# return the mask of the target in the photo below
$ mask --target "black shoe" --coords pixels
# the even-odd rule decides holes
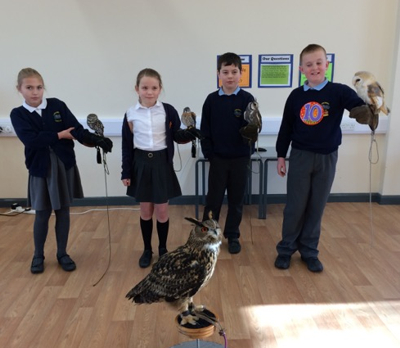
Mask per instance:
[[[241,246],[239,241],[238,238],[228,238],[228,250],[230,254],[235,254],[240,253],[241,249]]]
[[[76,269],[76,265],[74,261],[72,260],[68,254],[66,254],[60,257],[57,257],[59,263],[64,271],[69,272],[73,271]]]
[[[308,270],[312,272],[322,272],[323,270],[323,266],[319,259],[316,257],[303,258],[303,255],[301,258],[303,262],[305,262],[307,265]]]
[[[34,256],[32,260],[31,267],[31,273],[36,274],[45,272],[44,271],[44,256]]]
[[[159,247],[159,257],[160,257],[165,254],[169,252],[168,251],[166,248],[161,247],[160,249]]]
[[[291,256],[283,255],[278,255],[276,259],[274,264],[276,268],[285,270],[286,269],[290,268]]]
[[[139,260],[139,266],[142,268],[146,268],[150,266],[152,258],[152,251],[150,250],[144,250],[143,254],[142,255]]]

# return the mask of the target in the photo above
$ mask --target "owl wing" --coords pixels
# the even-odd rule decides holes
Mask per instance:
[[[250,109],[250,107],[247,107],[244,113],[244,118],[249,124],[254,125],[258,128],[258,132],[260,132],[262,128],[262,117],[260,113],[258,108],[256,108],[253,110]]]
[[[259,113],[258,107],[255,111],[255,116],[254,114],[255,122],[255,123],[258,128],[258,132],[261,132],[262,128],[262,117],[260,111]]]
[[[381,108],[383,104],[384,92],[382,88],[378,82],[375,82],[368,85],[368,96],[377,110]]]
[[[200,260],[196,252],[184,246],[162,256],[154,265],[150,273],[125,296],[137,303],[151,303],[163,301],[172,302],[193,296],[199,289],[203,283],[206,277],[206,267]]]

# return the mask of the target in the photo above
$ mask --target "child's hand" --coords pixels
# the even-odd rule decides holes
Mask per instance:
[[[286,174],[286,163],[284,158],[280,157],[279,156],[277,163],[277,171],[279,176],[284,177]]]
[[[122,179],[122,182],[124,186],[130,186],[130,179]]]
[[[58,133],[58,138],[61,139],[68,139],[73,140],[74,138],[72,134],[70,133],[73,129],[74,131],[74,127],[70,127],[70,128],[64,130]]]

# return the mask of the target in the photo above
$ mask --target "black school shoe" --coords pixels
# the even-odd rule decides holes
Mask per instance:
[[[166,248],[161,247],[160,249],[159,247],[159,257],[160,257],[165,254],[169,252],[168,251]]]
[[[68,254],[67,254],[60,257],[57,257],[59,263],[64,271],[70,272],[75,270],[76,269],[76,265],[74,261],[72,260]]]
[[[323,270],[323,265],[317,257],[314,257],[304,258],[302,255],[301,260],[307,264],[307,267],[309,271],[314,272],[322,272]]]
[[[32,260],[31,267],[31,273],[36,274],[43,273],[44,271],[44,256],[34,256]]]
[[[152,250],[144,250],[143,254],[142,255],[139,260],[139,266],[142,268],[146,268],[150,266],[152,258]]]
[[[274,266],[279,269],[285,270],[289,268],[290,267],[291,257],[292,256],[284,255],[278,255],[275,261]]]
[[[228,238],[228,250],[230,254],[236,254],[240,253],[241,250],[241,246],[238,238]]]

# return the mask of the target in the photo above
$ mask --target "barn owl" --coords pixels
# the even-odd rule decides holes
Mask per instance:
[[[385,105],[384,90],[376,80],[375,76],[369,72],[365,71],[356,72],[352,80],[353,85],[354,85],[358,95],[367,104],[371,107],[374,114],[378,115],[381,111],[388,116],[391,110]]]

